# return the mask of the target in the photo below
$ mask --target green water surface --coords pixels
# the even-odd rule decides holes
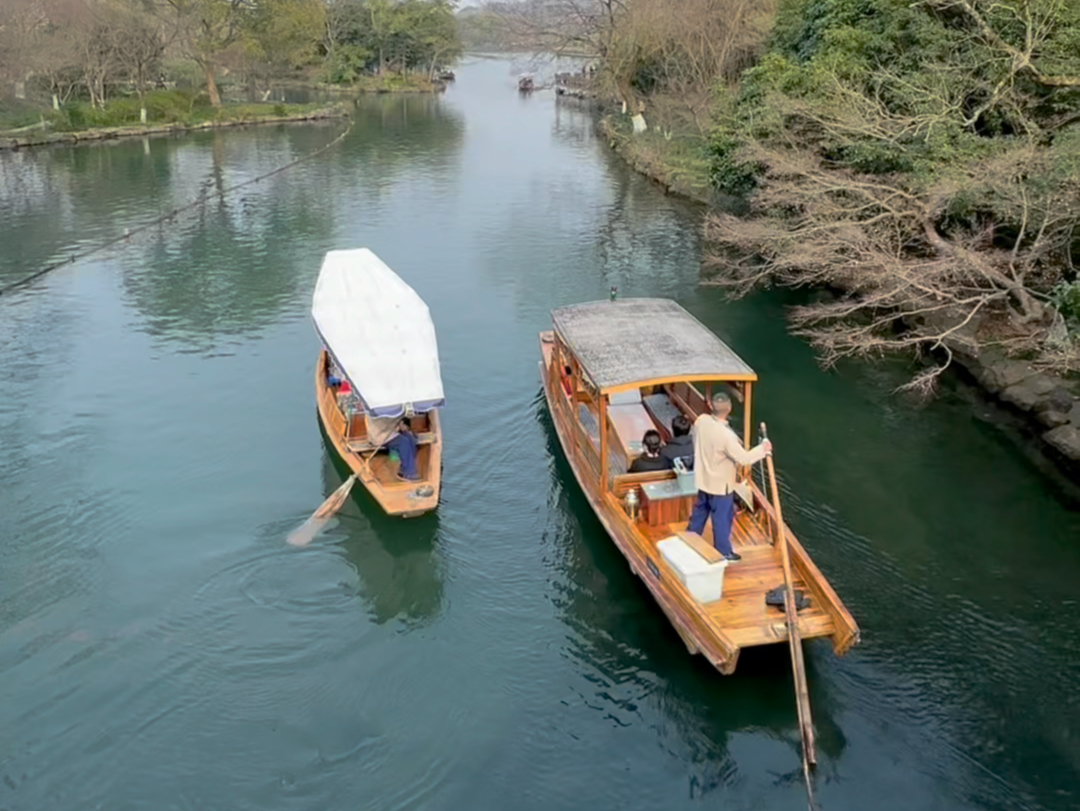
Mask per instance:
[[[596,138],[589,113],[544,91],[519,97],[514,62],[472,59],[443,98],[384,96],[361,100],[348,139],[324,155],[227,196],[220,189],[267,172],[334,139],[344,124],[280,126],[0,155],[0,285],[125,232],[203,194],[207,205],[0,299],[0,808],[21,811],[96,809],[805,809],[788,653],[782,645],[745,654],[736,675],[724,678],[687,652],[599,526],[562,458],[539,394],[537,333],[548,326],[551,307],[608,295],[672,296],[734,346],[761,375],[759,416],[769,421],[791,524],[861,624],[864,642],[842,660],[818,642],[806,654],[819,741],[818,796],[822,809],[1080,809],[1080,520],[992,424],[978,419],[959,388],[920,408],[891,394],[909,371],[902,362],[821,372],[807,346],[785,334],[783,298],[770,293],[733,303],[699,283],[699,213],[624,168]],[[288,548],[284,539],[345,477],[319,436],[311,377],[318,344],[307,310],[324,251],[369,245],[428,301],[438,331],[446,396],[443,500],[437,514],[411,521],[384,518],[361,491],[310,548]]]

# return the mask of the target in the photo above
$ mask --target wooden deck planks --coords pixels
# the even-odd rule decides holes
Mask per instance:
[[[703,607],[710,617],[720,625],[741,648],[784,641],[787,634],[783,611],[766,605],[764,599],[767,592],[784,584],[783,570],[778,552],[765,538],[759,527],[749,516],[742,514],[733,534],[734,547],[743,557],[742,561],[733,562],[725,569],[724,594],[720,601]],[[833,621],[824,608],[812,601],[812,605],[799,613],[799,632],[806,638],[829,636],[835,632]],[[640,531],[654,544],[685,529],[685,525],[681,522],[657,527],[639,524]],[[806,589],[806,584],[796,577],[795,588]],[[708,524],[702,538],[711,539],[711,528]]]

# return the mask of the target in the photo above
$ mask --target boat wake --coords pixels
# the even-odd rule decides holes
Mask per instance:
[[[312,516],[296,529],[290,533],[286,540],[289,545],[298,547],[302,547],[307,545],[325,529],[329,523],[333,520],[333,516],[322,517],[318,516]]]

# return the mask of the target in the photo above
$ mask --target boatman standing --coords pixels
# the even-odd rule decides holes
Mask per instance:
[[[732,408],[730,396],[723,391],[714,393],[711,399],[711,414],[703,414],[698,417],[692,429],[695,461],[694,465],[695,483],[698,493],[687,530],[700,535],[711,516],[715,548],[729,561],[741,560],[741,556],[734,552],[730,539],[734,515],[734,490],[737,466],[749,466],[758,462],[771,453],[772,446],[768,439],[747,452],[727,421]]]

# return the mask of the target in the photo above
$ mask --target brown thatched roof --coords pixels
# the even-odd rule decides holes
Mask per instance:
[[[681,306],[671,300],[640,298],[586,303],[557,308],[552,314],[555,330],[577,358],[594,384],[602,390],[652,379],[675,379],[694,376],[716,379],[756,377],[752,369],[725,344]]]

